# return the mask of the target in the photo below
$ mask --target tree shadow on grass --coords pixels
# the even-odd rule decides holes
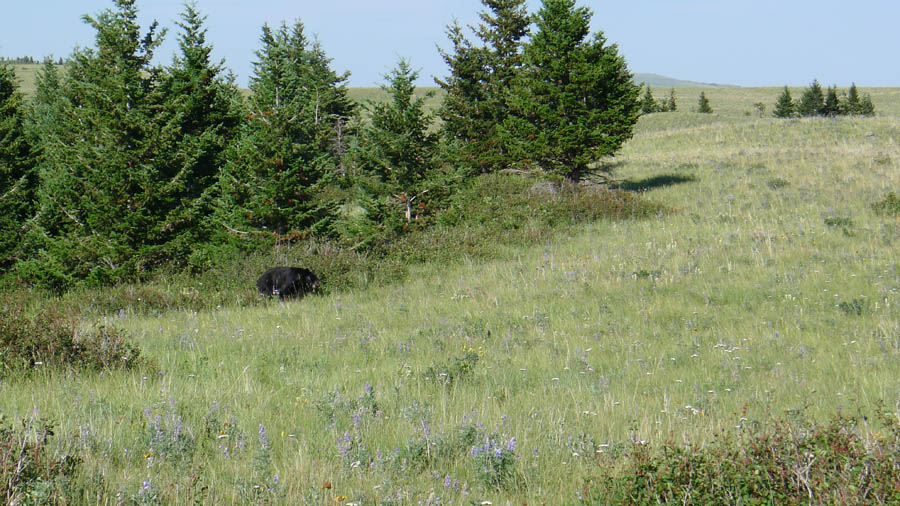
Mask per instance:
[[[633,192],[641,192],[653,189],[659,188],[696,181],[696,177],[692,175],[664,174],[634,181],[630,180],[616,182],[610,185],[610,189],[616,189]]]

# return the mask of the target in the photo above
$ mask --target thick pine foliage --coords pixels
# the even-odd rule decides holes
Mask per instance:
[[[450,75],[446,80],[436,79],[437,84],[446,92],[439,114],[442,120],[442,130],[447,139],[457,144],[459,155],[457,163],[480,172],[491,172],[508,167],[511,163],[508,146],[498,132],[498,128],[509,115],[509,90],[522,65],[522,39],[528,34],[530,21],[527,13],[525,0],[481,0],[487,10],[480,13],[482,23],[473,30],[482,44],[476,47],[467,39],[461,26],[457,22],[447,28],[447,33],[453,47],[451,52],[440,51],[450,70]]]
[[[161,79],[159,89],[160,101],[165,104],[165,123],[177,132],[176,143],[160,155],[166,157],[168,180],[166,209],[169,213],[163,222],[164,226],[179,230],[179,250],[188,250],[190,246],[209,239],[208,230],[202,225],[212,211],[211,190],[225,161],[226,149],[235,142],[244,111],[240,93],[230,72],[226,72],[224,62],[214,63],[210,60],[211,46],[206,43],[204,19],[193,3],[186,5],[180,22],[179,51]],[[193,258],[194,267],[210,267],[206,262]]]
[[[317,196],[321,184],[332,175],[339,160],[334,149],[336,136],[342,125],[354,112],[354,105],[347,96],[346,75],[339,75],[330,69],[330,62],[318,42],[310,41],[305,34],[303,24],[298,21],[290,28],[284,23],[276,31],[265,25],[250,86],[249,111],[240,132],[239,140],[228,152],[228,161],[219,179],[214,223],[220,241],[230,237],[246,244],[273,238],[325,232],[331,225],[330,204]]]
[[[52,88],[55,76],[45,74],[39,94],[47,101],[39,107],[44,117],[39,119],[42,151],[39,222],[42,244],[36,245],[39,255],[32,262],[33,271],[52,271],[58,283],[73,279],[88,279],[96,283],[106,283],[143,274],[148,267],[167,260],[160,247],[172,238],[164,224],[170,176],[158,157],[160,149],[174,144],[178,132],[161,120],[161,110],[155,87],[160,70],[151,64],[153,53],[161,41],[154,22],[145,35],[141,36],[134,0],[115,0],[115,8],[82,18],[96,30],[96,47],[78,49],[72,55],[67,73],[56,92]]]
[[[19,90],[12,67],[4,62],[0,62],[0,272],[7,269],[21,252],[21,240],[25,230],[25,223],[32,217],[34,193],[36,179],[34,170],[35,156],[33,148],[26,135],[25,120],[22,95]]]
[[[361,155],[363,169],[375,176],[382,186],[378,200],[386,198],[402,211],[398,216],[387,216],[394,222],[399,215],[405,216],[405,222],[411,221],[416,213],[415,209],[424,209],[429,177],[433,175],[436,165],[436,135],[428,131],[433,119],[424,109],[425,97],[416,97],[414,83],[419,73],[412,70],[407,60],[401,60],[387,77],[390,85],[382,87],[391,97],[391,101],[371,104],[371,123],[364,131]]]
[[[524,48],[525,65],[513,89],[511,103],[514,114],[505,121],[503,131],[504,142],[513,147],[520,164],[535,166],[577,182],[591,172],[593,163],[613,154],[630,138],[640,110],[640,87],[634,84],[633,77],[616,45],[608,45],[602,33],[589,34],[589,25],[592,13],[588,8],[575,6],[574,0],[545,0],[535,19],[537,30]]]

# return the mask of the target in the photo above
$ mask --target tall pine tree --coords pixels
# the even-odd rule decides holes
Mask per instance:
[[[214,221],[220,242],[232,238],[249,245],[277,236],[281,237],[325,233],[331,225],[330,203],[319,198],[318,191],[327,178],[333,176],[338,160],[334,150],[337,128],[354,113],[354,105],[347,95],[346,80],[349,74],[337,75],[330,67],[330,62],[319,43],[309,40],[300,21],[290,27],[283,23],[277,30],[264,26],[250,87],[249,111],[241,129],[239,141],[227,153],[228,160],[218,180]]]
[[[825,96],[821,86],[817,80],[814,80],[809,87],[805,89],[797,105],[797,113],[801,116],[807,117],[820,115],[824,114],[825,108]]]
[[[401,60],[387,77],[391,85],[382,87],[391,96],[391,102],[371,103],[371,124],[363,132],[363,151],[361,159],[364,169],[375,175],[385,188],[380,196],[398,204],[408,224],[417,213],[416,209],[424,210],[426,193],[429,189],[428,180],[437,165],[435,151],[437,140],[434,134],[429,132],[433,117],[424,110],[425,97],[416,97],[414,81],[418,78],[418,72],[412,70],[407,60]]]
[[[172,143],[175,132],[160,120],[161,109],[155,89],[160,70],[150,62],[162,36],[154,22],[143,36],[138,22],[135,0],[114,0],[114,8],[82,19],[96,31],[95,48],[77,49],[71,57],[68,70],[57,92],[52,91],[51,81],[59,78],[45,72],[42,104],[43,126],[40,131],[42,148],[39,223],[44,242],[39,248],[42,258],[36,258],[30,269],[41,279],[50,269],[57,282],[83,278],[99,284],[141,276],[152,266],[165,260],[156,256],[158,247],[169,238],[156,226],[168,212],[165,207],[167,178],[158,156],[160,147]]]
[[[592,13],[588,8],[575,6],[575,0],[544,0],[542,7],[535,17],[537,30],[524,48],[525,65],[512,90],[511,103],[514,114],[503,123],[503,136],[522,164],[533,165],[573,181],[580,180],[592,171],[592,164],[615,153],[632,135],[632,130],[638,116],[640,87],[633,82],[633,77],[616,45],[608,45],[602,33],[589,34]]]
[[[480,0],[488,10],[480,12],[481,24],[473,30],[481,42],[481,46],[473,46],[458,23],[451,24],[447,32],[453,47],[452,52],[441,51],[441,55],[450,68],[450,75],[446,80],[436,79],[437,84],[446,92],[439,114],[442,120],[442,130],[447,138],[456,144],[459,150],[459,163],[481,172],[491,172],[508,167],[511,162],[509,150],[497,129],[509,115],[508,94],[514,78],[522,66],[522,40],[528,34],[529,22],[525,0]]]
[[[179,253],[201,251],[191,247],[210,238],[202,223],[212,211],[211,190],[225,161],[225,151],[235,142],[244,110],[241,96],[231,73],[227,72],[223,61],[215,63],[210,60],[212,48],[206,41],[205,17],[198,12],[196,3],[187,3],[178,25],[181,30],[178,36],[179,52],[161,77],[158,93],[160,102],[165,104],[166,124],[175,134],[173,144],[165,146],[159,157],[165,160],[164,168],[169,186],[165,189],[167,216],[156,226],[171,233],[177,232],[178,244],[169,246]],[[210,266],[204,262],[193,259],[194,267]]]
[[[773,113],[774,116],[780,118],[789,118],[795,116],[795,105],[788,86],[785,86],[775,105]]]
[[[658,103],[654,99],[650,85],[648,85],[646,89],[645,93],[641,101],[641,114],[648,114],[656,112],[660,110]]]
[[[0,62],[0,274],[17,260],[21,253],[22,239],[26,229],[26,221],[32,218],[34,211],[34,193],[37,182],[35,167],[36,160],[35,151],[27,136],[23,98],[18,86],[13,68],[5,62]]]

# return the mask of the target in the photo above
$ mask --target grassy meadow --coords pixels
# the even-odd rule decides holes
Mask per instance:
[[[900,88],[868,88],[877,109],[877,117],[779,120],[770,117],[779,88],[704,88],[715,114],[694,114],[700,88],[677,88],[679,112],[645,115],[615,162],[616,185],[672,209],[649,219],[597,221],[525,248],[503,247],[499,258],[412,266],[405,282],[263,305],[148,314],[123,310],[97,322],[124,330],[152,364],[137,371],[93,373],[51,371],[0,381],[0,411],[7,420],[46,418],[55,422],[54,453],[80,455],[85,503],[348,504],[571,504],[580,502],[586,481],[597,474],[599,464],[637,444],[657,447],[665,441],[700,447],[719,435],[784,416],[822,421],[839,412],[868,415],[879,410],[900,416],[900,217],[876,214],[871,205],[900,188]],[[858,427],[865,437],[878,439],[881,429],[869,416]],[[246,272],[248,290],[258,272]],[[653,88],[658,100],[669,90]],[[766,104],[762,116],[753,104]]]

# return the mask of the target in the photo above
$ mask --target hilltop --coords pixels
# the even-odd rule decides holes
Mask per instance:
[[[735,87],[735,85],[707,83],[678,79],[653,73],[636,73],[634,77],[637,83],[644,83],[654,87]],[[13,64],[14,68],[20,80],[21,88],[26,95],[30,95],[34,90],[35,77],[41,66],[40,64]],[[378,94],[378,88],[360,87],[353,87],[350,94],[356,98],[361,97],[368,98]],[[423,86],[418,88],[422,94],[432,89],[437,91],[439,88],[431,86]]]
[[[638,83],[642,82],[653,87],[737,87],[736,85],[713,83],[705,83],[678,79],[653,73],[635,73],[634,77],[634,81]]]

